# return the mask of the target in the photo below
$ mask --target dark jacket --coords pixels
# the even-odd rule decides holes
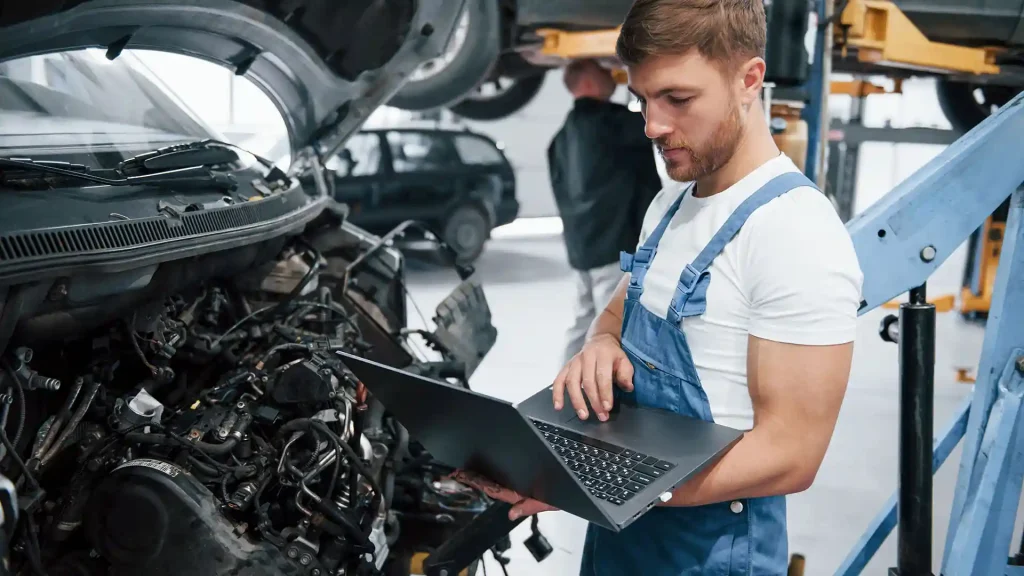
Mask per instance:
[[[662,185],[655,162],[652,143],[645,135],[643,117],[622,105],[588,98],[577,99],[563,126],[548,147],[548,162],[552,188],[562,221],[569,262],[574,269],[585,270],[617,262],[620,250],[635,251],[645,212]]]

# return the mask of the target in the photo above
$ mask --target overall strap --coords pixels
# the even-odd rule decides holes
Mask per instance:
[[[683,269],[671,304],[668,311],[668,319],[674,323],[681,321],[682,317],[695,314],[685,312],[687,302],[695,295],[702,305],[696,313],[703,313],[703,300],[710,279],[708,269],[713,261],[740,230],[752,213],[763,205],[793,189],[803,187],[818,188],[801,172],[788,172],[774,178],[741,203],[725,222],[695,259]]]
[[[656,254],[658,246],[663,235],[669,224],[676,213],[685,195],[689,193],[693,186],[689,186],[683,191],[666,212],[659,223],[635,254],[630,254],[624,251],[620,253],[620,270],[631,273],[629,285],[627,289],[627,298],[639,299],[643,291],[645,276]]]

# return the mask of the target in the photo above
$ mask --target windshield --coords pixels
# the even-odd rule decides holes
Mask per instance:
[[[111,168],[127,158],[168,145],[210,138],[224,139],[205,124],[162,84],[144,64],[127,50],[113,61],[107,59],[103,50],[87,49],[76,51],[32,56],[0,63],[0,157],[28,157],[34,160],[60,160],[100,168]]]

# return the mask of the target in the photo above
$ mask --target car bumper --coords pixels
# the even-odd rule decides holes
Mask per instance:
[[[520,205],[518,201],[515,198],[502,200],[495,208],[495,226],[500,226],[510,223],[516,219],[519,213]]]

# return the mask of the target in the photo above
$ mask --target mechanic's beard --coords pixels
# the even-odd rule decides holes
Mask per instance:
[[[671,179],[678,182],[690,182],[698,180],[720,169],[731,160],[737,149],[743,133],[743,127],[740,106],[734,103],[725,119],[713,132],[709,141],[699,148],[683,140],[658,140],[657,144],[665,164],[666,172]],[[690,162],[674,163],[663,156],[662,149],[684,148]]]

